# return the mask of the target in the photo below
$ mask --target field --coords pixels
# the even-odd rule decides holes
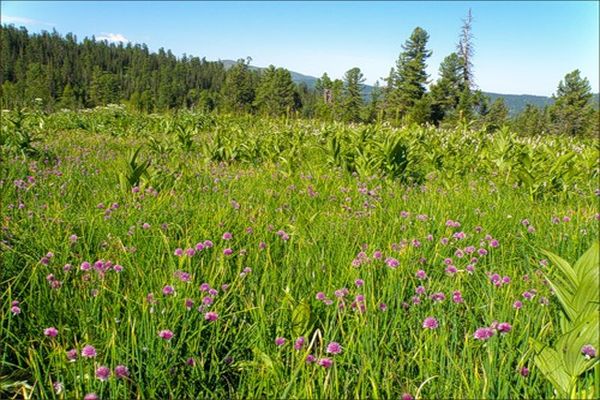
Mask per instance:
[[[51,114],[3,112],[0,196],[2,215],[0,282],[0,398],[118,399],[253,398],[498,398],[599,397],[600,365],[588,346],[598,349],[597,316],[597,262],[599,173],[597,140],[555,136],[521,137],[504,129],[493,134],[460,127],[452,131],[414,126],[398,129],[383,125],[358,125],[211,114],[136,115],[117,107]],[[553,253],[572,265],[592,247],[577,267],[589,266],[589,276],[577,269],[579,287],[585,287],[593,302],[575,307],[585,289],[566,289],[559,272],[569,271]],[[596,304],[582,329],[575,311],[584,312],[588,304]]]

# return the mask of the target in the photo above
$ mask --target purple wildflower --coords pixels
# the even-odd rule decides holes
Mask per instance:
[[[129,372],[128,368],[124,365],[117,365],[114,372],[115,376],[117,379],[126,378],[129,376]]]
[[[305,343],[305,339],[304,337],[300,337],[298,338],[297,338],[294,344],[294,348],[295,350],[299,350],[302,349],[302,348]]]
[[[81,355],[86,358],[94,358],[97,356],[97,352],[95,348],[94,347],[90,345],[87,345],[83,347],[81,351]]]
[[[167,296],[172,295],[175,293],[175,289],[171,285],[167,285],[163,287],[162,291],[163,295]]]
[[[431,329],[429,330],[437,329],[439,325],[437,319],[436,319],[433,317],[427,317],[423,322],[422,327],[425,329]]]
[[[51,327],[44,329],[44,335],[50,337],[56,337],[58,334],[58,330],[54,327]]]
[[[73,362],[77,359],[78,355],[78,353],[77,349],[73,348],[73,349],[67,351],[66,354],[68,360],[72,362]]]
[[[341,353],[342,352],[342,348],[340,344],[336,342],[330,342],[327,346],[326,351],[329,355],[330,354],[336,355]]]
[[[218,313],[210,311],[212,312],[207,312],[204,317],[205,317],[205,320],[212,322],[217,320],[219,318]]]
[[[326,368],[326,369],[331,367],[333,363],[333,361],[329,358],[322,358],[318,360],[318,365],[323,367]]]
[[[105,366],[101,366],[96,369],[95,375],[99,380],[104,381],[108,380],[109,377],[111,372],[109,368]]]
[[[581,353],[588,359],[590,359],[596,357],[596,349],[590,344],[585,344],[581,349]]]
[[[158,334],[159,337],[165,340],[170,340],[174,335],[172,331],[168,330],[161,330]]]
[[[494,331],[492,328],[486,327],[481,327],[483,328],[478,328],[474,333],[473,337],[477,340],[485,341],[492,337],[494,335]]]

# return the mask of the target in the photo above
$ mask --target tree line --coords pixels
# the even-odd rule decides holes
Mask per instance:
[[[450,127],[465,124],[494,131],[507,124],[522,134],[561,133],[572,135],[597,134],[599,113],[593,108],[590,83],[577,70],[568,73],[558,85],[553,104],[542,109],[529,104],[518,116],[510,118],[508,109],[502,98],[492,102],[475,86],[472,60],[474,52],[471,14],[469,10],[460,31],[456,51],[444,58],[439,67],[439,77],[433,82],[426,71],[427,61],[432,53],[427,47],[429,34],[418,26],[402,46],[402,51],[382,86],[377,83],[368,97],[364,92],[364,76],[357,66],[347,71],[342,79],[331,79],[325,72],[312,88],[304,83],[295,84],[288,69],[271,67],[261,70],[249,66],[251,59],[241,59],[228,68],[222,63],[185,55],[179,58],[162,48],[152,53],[145,44],[119,44],[87,38],[80,42],[71,32],[63,37],[55,31],[30,34],[25,28],[6,25],[0,27],[2,64],[0,92],[2,107],[11,109],[27,106],[36,98],[47,110],[88,108],[120,102],[139,112],[161,112],[185,108],[208,112],[239,112],[275,116],[295,116],[352,122],[388,122],[395,125],[422,124]]]

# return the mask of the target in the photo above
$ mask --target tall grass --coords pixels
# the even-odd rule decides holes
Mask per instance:
[[[46,116],[43,143],[35,145],[56,158],[29,157],[4,147],[1,184],[2,230],[0,281],[0,397],[81,398],[93,392],[103,399],[138,398],[399,398],[548,398],[556,395],[550,380],[536,367],[531,339],[553,344],[561,334],[561,307],[544,276],[553,266],[545,250],[574,261],[598,240],[597,164],[595,143],[562,138],[522,139],[505,131],[494,137],[480,132],[445,132],[422,128],[367,127],[196,115],[156,116],[111,115],[122,111],[109,110]],[[597,397],[593,372],[585,372],[577,383],[589,398]],[[478,328],[489,328],[493,336],[483,341],[473,337]],[[113,370],[107,382],[95,376],[100,365]],[[80,354],[85,345],[95,346],[97,357],[87,359]],[[129,376],[118,379],[113,371],[118,364],[128,367]],[[342,345],[341,355],[325,352],[330,341]],[[552,171],[557,153],[574,154]],[[427,316],[437,319],[437,329],[422,328]],[[511,330],[503,334],[496,323],[510,323]],[[169,341],[158,336],[162,329],[174,333]],[[302,335],[306,343],[297,351],[293,343]],[[78,358],[70,362],[66,351],[77,349]],[[43,334],[49,326],[58,329],[55,337]],[[431,295],[442,292],[446,299],[436,302]],[[138,165],[145,165],[144,173],[133,175]],[[219,318],[210,322],[206,313],[215,312]],[[280,336],[287,340],[279,347],[274,340]],[[522,179],[526,167],[532,179]]]

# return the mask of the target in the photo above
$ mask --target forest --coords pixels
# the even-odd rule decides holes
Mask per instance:
[[[576,70],[567,73],[557,86],[553,104],[542,108],[529,105],[518,115],[511,117],[504,101],[500,98],[492,102],[474,84],[472,58],[474,50],[470,13],[461,29],[455,52],[446,56],[440,66],[437,80],[427,75],[425,68],[431,53],[427,46],[429,34],[418,26],[402,46],[398,59],[381,87],[378,83],[366,97],[363,92],[364,77],[359,67],[350,68],[342,79],[331,79],[325,72],[312,88],[304,83],[295,84],[288,70],[271,66],[263,70],[250,67],[251,58],[240,59],[228,69],[222,62],[186,55],[178,58],[169,51],[151,52],[145,44],[119,44],[87,38],[80,41],[71,33],[62,36],[56,31],[31,34],[23,27],[1,26],[2,83],[1,88],[2,107],[8,110],[30,105],[38,98],[45,110],[76,109],[123,103],[132,111],[151,113],[186,109],[204,112],[249,113],[260,115],[295,117],[363,123],[389,121],[392,125],[427,124],[449,128],[467,123],[493,132],[505,125],[524,135],[544,134],[591,135],[598,134],[599,109],[593,100],[589,81]]]

